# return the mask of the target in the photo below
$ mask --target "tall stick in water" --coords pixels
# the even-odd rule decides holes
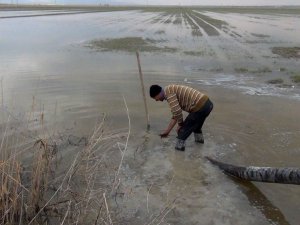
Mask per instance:
[[[144,102],[145,109],[147,121],[147,130],[151,129],[150,128],[149,117],[147,104],[146,100],[145,91],[143,77],[140,61],[139,54],[140,53],[136,52],[137,59],[139,72],[140,78],[142,89],[143,98]]]
[[[4,107],[4,96],[3,83],[3,76],[1,79],[1,93],[2,103],[2,107]]]

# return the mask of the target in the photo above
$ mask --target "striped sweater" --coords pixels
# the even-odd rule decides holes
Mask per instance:
[[[201,109],[203,105],[204,105],[208,98],[207,95],[204,94],[190,87],[181,85],[169,85],[164,88],[165,93],[165,97],[170,106],[173,117],[173,119],[177,120],[178,124],[183,122],[183,118],[182,111],[183,110],[187,112],[195,112]]]

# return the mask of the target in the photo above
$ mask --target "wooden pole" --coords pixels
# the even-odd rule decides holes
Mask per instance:
[[[145,110],[147,122],[147,130],[149,130],[150,129],[149,116],[147,104],[146,99],[144,84],[142,71],[140,61],[139,54],[137,50],[136,54],[138,65],[139,73],[141,84],[143,97]]]
[[[291,184],[300,185],[300,168],[287,168],[265,167],[257,167],[251,166],[247,167],[228,164],[218,161],[209,157],[206,157],[211,163],[218,166],[226,174],[239,178],[243,180],[254,181],[274,183]]]

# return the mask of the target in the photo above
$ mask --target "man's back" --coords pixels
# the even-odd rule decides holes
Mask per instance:
[[[187,86],[181,85],[169,85],[165,87],[165,96],[170,106],[172,113],[177,115],[179,114],[181,110],[183,110],[187,112],[193,112],[197,111],[204,105],[208,98],[206,95],[197,90]]]

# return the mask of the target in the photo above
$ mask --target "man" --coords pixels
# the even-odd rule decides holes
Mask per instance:
[[[213,108],[213,103],[209,100],[208,96],[204,94],[197,90],[187,86],[181,85],[167,85],[164,89],[158,85],[152,85],[150,88],[150,96],[157,101],[162,101],[167,100],[171,110],[173,116],[166,130],[162,133],[160,135],[162,138],[167,137],[176,124],[178,124],[177,131],[178,134],[175,148],[176,150],[185,151],[185,140],[189,137],[191,133],[194,133],[195,142],[200,143],[204,143],[202,128],[205,120],[212,110]],[[182,109],[190,114],[183,120]]]

